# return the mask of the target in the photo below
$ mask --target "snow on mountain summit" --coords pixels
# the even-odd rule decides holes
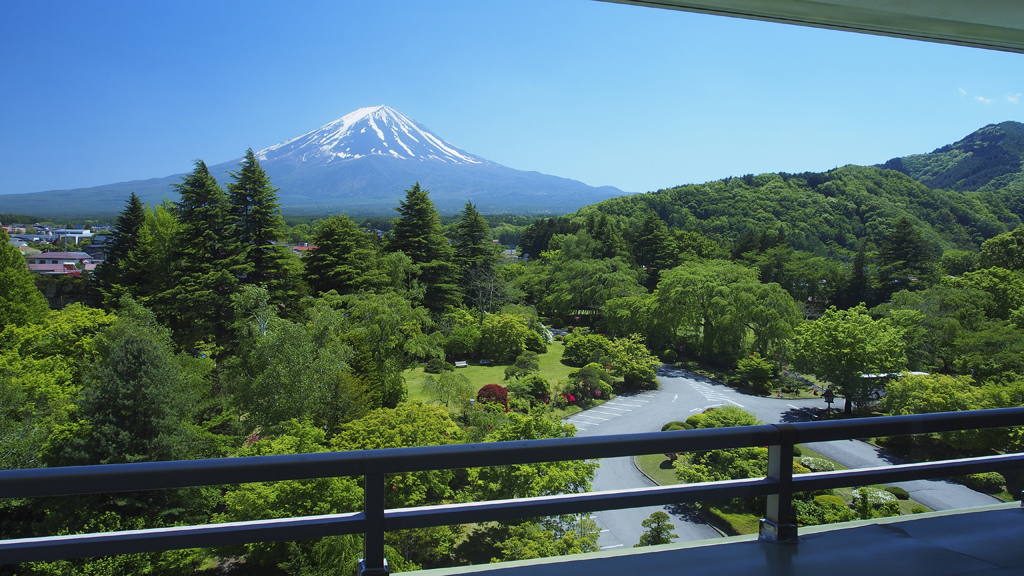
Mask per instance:
[[[470,164],[487,165],[488,161],[470,154],[441,139],[427,128],[389,106],[374,106],[361,108],[306,134],[259,151],[255,154],[261,162],[269,160],[284,160],[289,163],[322,165],[338,161],[357,159],[373,155],[388,156],[403,160],[438,161],[448,164]]]

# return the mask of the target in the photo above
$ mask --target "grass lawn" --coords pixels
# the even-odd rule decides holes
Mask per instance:
[[[671,462],[666,458],[664,454],[653,454],[649,455],[634,456],[635,465],[659,485],[671,485],[678,484],[675,475],[675,469]]]
[[[548,345],[548,352],[539,356],[539,374],[546,379],[554,386],[555,382],[567,379],[569,372],[575,368],[562,363],[564,351],[564,346],[559,340]],[[475,389],[479,389],[488,384],[502,384],[504,380],[504,373],[505,365],[481,365],[471,362],[466,368],[458,368],[456,372],[467,377]],[[425,373],[421,365],[404,373],[408,389],[408,396],[410,400],[421,400],[425,402],[429,400],[423,393],[422,384],[429,374]]]

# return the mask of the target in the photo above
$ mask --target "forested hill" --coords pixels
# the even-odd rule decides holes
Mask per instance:
[[[594,211],[638,222],[652,209],[670,228],[700,232],[726,246],[736,243],[744,234],[780,235],[792,248],[830,257],[846,257],[856,251],[862,240],[876,243],[892,230],[895,223],[904,215],[920,229],[926,241],[941,250],[955,248],[976,250],[984,240],[1020,226],[1024,217],[1024,188],[960,192],[930,188],[895,170],[850,165],[822,173],[752,175],[666,189],[651,193],[613,198],[582,209],[576,215],[583,216]]]
[[[953,144],[944,146],[926,154],[917,154],[890,160],[881,166],[904,173],[932,188],[948,189],[961,191],[996,190],[1009,186],[1024,187],[1024,124],[1012,121],[986,126]]]

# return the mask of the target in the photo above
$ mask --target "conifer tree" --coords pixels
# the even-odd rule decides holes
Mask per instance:
[[[464,271],[472,267],[490,268],[494,266],[496,259],[495,249],[491,240],[490,230],[486,221],[471,202],[467,201],[464,210],[460,213],[460,218],[452,228],[453,238],[452,245],[455,251],[455,263]]]
[[[645,217],[637,233],[634,249],[634,255],[637,265],[646,268],[647,274],[644,284],[652,292],[657,285],[661,271],[669,269],[673,267],[675,256],[672,252],[672,240],[665,224],[655,212],[651,211]]]
[[[229,173],[235,182],[228,184],[229,200],[229,220],[228,233],[233,241],[238,264],[237,272],[241,284],[265,285],[275,303],[293,302],[298,296],[295,284],[296,262],[287,247],[274,244],[282,237],[284,224],[276,194],[278,189],[272,186],[270,180],[250,148],[246,153],[239,170]]]
[[[379,256],[375,241],[375,237],[357,227],[348,216],[340,215],[327,218],[319,223],[314,233],[313,242],[317,247],[304,260],[306,282],[314,293],[326,292],[332,289],[343,295],[373,289],[387,283],[388,279],[378,266]]]
[[[409,256],[420,273],[419,281],[425,288],[424,305],[434,311],[444,310],[446,306],[458,305],[462,299],[458,282],[458,268],[454,263],[454,251],[444,236],[439,215],[428,195],[429,191],[421,190],[418,181],[407,193],[406,199],[396,209],[401,215],[396,220],[388,246],[390,251],[400,251]]]
[[[881,240],[878,255],[878,272],[879,288],[883,298],[887,301],[891,295],[903,289],[913,290],[926,287],[936,280],[937,255],[935,250],[924,238],[921,232],[905,215],[896,222],[891,233]]]
[[[231,308],[230,297],[237,285],[237,266],[232,266],[231,254],[232,242],[228,235],[228,203],[226,195],[202,161],[197,159],[194,171],[175,185],[182,199],[174,205],[179,226],[172,245],[171,288],[158,297],[158,313],[172,329],[178,343],[187,349],[195,349],[203,342],[203,348],[213,351],[216,346],[224,346],[231,321]]]
[[[7,324],[20,325],[39,322],[45,318],[49,310],[47,301],[36,287],[33,274],[27,268],[25,259],[17,248],[12,245],[6,231],[0,229],[0,333]]]
[[[138,246],[140,234],[146,220],[146,211],[141,201],[136,194],[132,191],[124,209],[116,219],[114,229],[107,243],[104,261],[98,265],[94,276],[96,284],[106,307],[110,307],[125,293],[137,296],[137,286],[143,281],[139,269],[129,266],[129,259]]]

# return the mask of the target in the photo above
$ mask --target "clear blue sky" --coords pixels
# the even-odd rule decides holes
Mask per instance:
[[[0,3],[0,194],[80,187],[188,172],[195,157],[217,164],[304,133],[362,106],[387,103],[467,151],[519,170],[533,170],[635,192],[747,173],[818,171],[849,163],[870,164],[948,144],[989,123],[1023,119],[1024,55],[1013,54],[581,0],[414,0],[90,2],[42,1]]]

